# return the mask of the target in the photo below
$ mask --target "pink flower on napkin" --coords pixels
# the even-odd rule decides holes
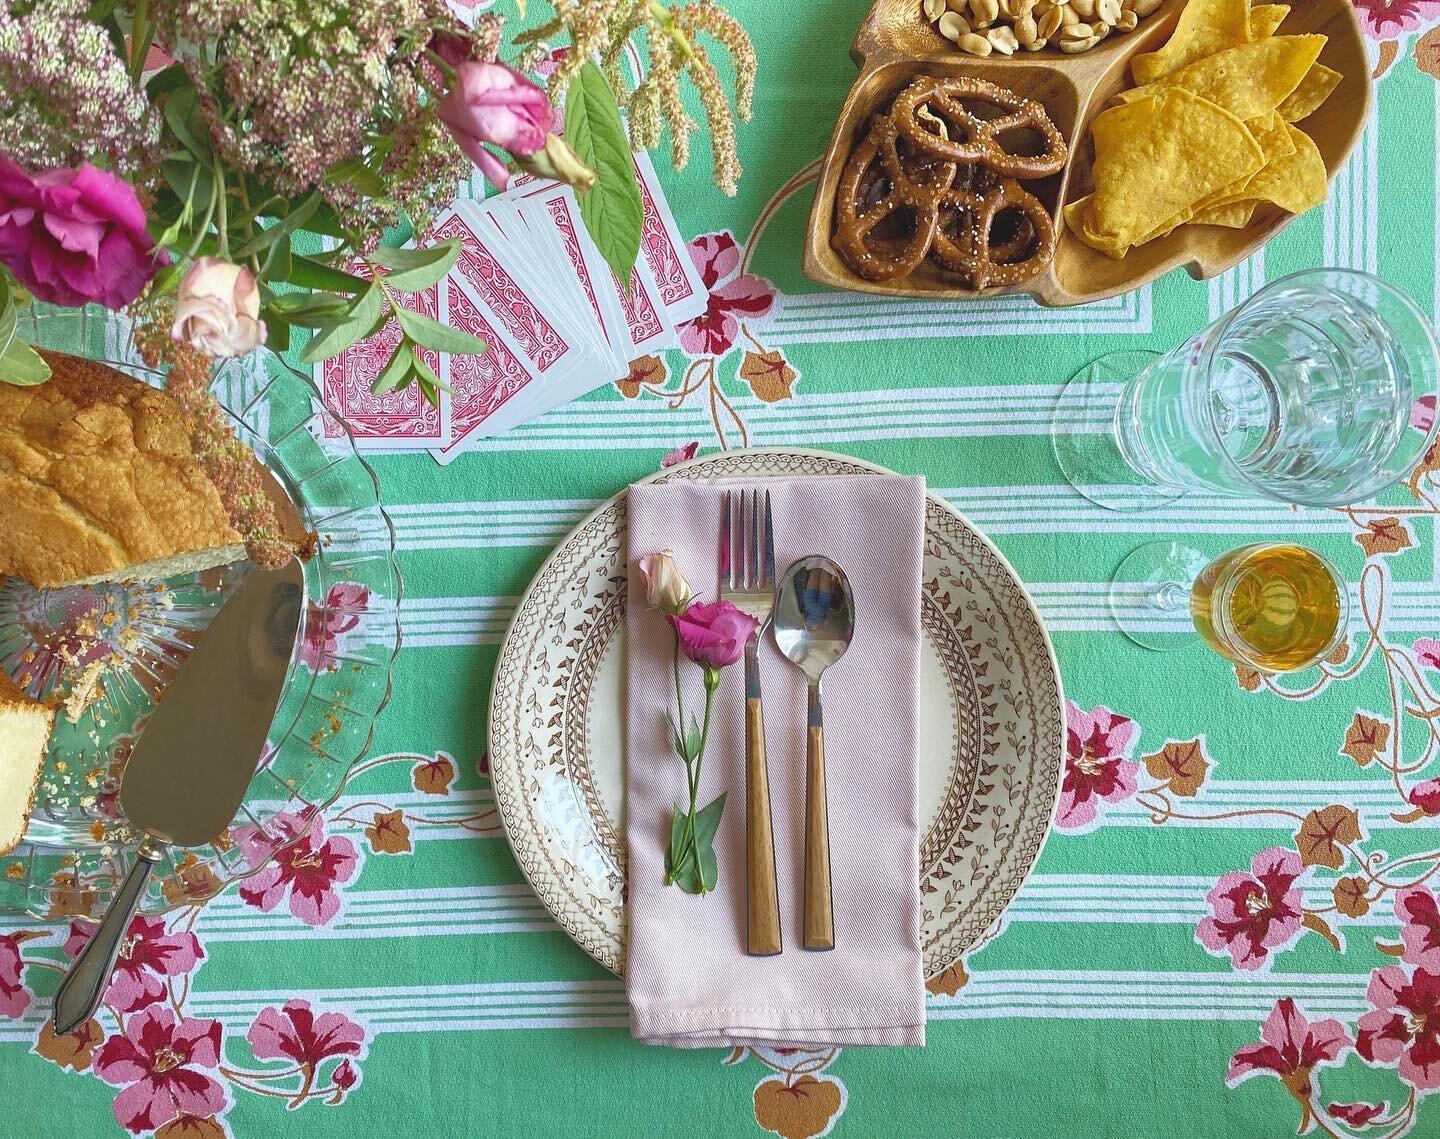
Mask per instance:
[[[103,1002],[127,1014],[164,1000],[166,993],[164,978],[181,976],[193,971],[205,954],[195,934],[188,932],[167,934],[163,920],[136,915],[132,920],[120,947],[113,974]],[[63,947],[68,957],[75,958],[94,933],[94,927],[90,922],[71,921],[69,936]]]
[[[17,942],[13,936],[0,936],[0,1014],[12,1019],[18,1019],[23,1016],[30,1004],[31,996],[22,980],[23,964]]]
[[[1200,944],[1217,956],[1229,955],[1236,969],[1256,971],[1270,964],[1270,952],[1290,948],[1302,934],[1303,899],[1297,882],[1305,870],[1296,851],[1275,847],[1256,854],[1249,873],[1236,871],[1224,874],[1206,896],[1213,914],[1200,922],[1195,935]]]
[[[699,235],[687,244],[690,254],[709,293],[707,312],[679,326],[679,337],[682,349],[691,356],[722,356],[733,347],[739,335],[739,318],[764,316],[772,308],[776,292],[768,280],[749,274],[735,276],[740,264],[739,248],[729,231]]]
[[[1056,822],[1060,829],[1076,830],[1090,826],[1098,820],[1099,801],[1117,802],[1132,796],[1137,789],[1138,764],[1129,758],[1139,730],[1134,721],[1103,706],[1085,712],[1072,702],[1066,701],[1067,736],[1067,759]]]
[[[1315,1066],[1335,1064],[1342,1053],[1353,1045],[1345,1027],[1335,1018],[1311,1022],[1292,998],[1286,997],[1278,1001],[1261,1028],[1261,1043],[1242,1046],[1232,1058],[1225,1081],[1232,1086],[1260,1073],[1274,1074],[1301,1102],[1308,1102],[1313,1090],[1310,1077]]]
[[[726,601],[707,603],[696,601],[681,615],[667,614],[667,619],[678,635],[683,655],[693,662],[712,669],[723,668],[739,660],[749,639],[759,627],[759,623]]]
[[[216,1115],[226,1107],[227,1097],[221,1084],[200,1069],[216,1069],[220,1063],[221,1025],[217,1020],[181,1019],[169,1006],[155,1005],[126,1020],[123,1034],[109,1038],[95,1054],[92,1070],[108,1084],[125,1087],[115,1098],[113,1113],[121,1126],[136,1134],[153,1131],[184,1115],[202,1118]]]
[[[151,254],[153,243],[146,227],[146,216],[133,187],[115,175],[86,163],[77,168],[61,168],[32,175],[0,154],[0,260],[38,300],[71,308],[95,301],[117,311],[135,300],[158,266],[166,262]]]

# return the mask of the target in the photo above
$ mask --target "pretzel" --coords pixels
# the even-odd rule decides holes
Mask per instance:
[[[897,96],[890,112],[900,135],[915,147],[951,162],[981,165],[1000,174],[1018,178],[1040,178],[1060,171],[1069,157],[1065,142],[1041,104],[984,80],[973,78],[919,77]],[[1037,156],[1008,152],[1000,139],[1007,132],[1029,128],[1044,138],[1045,151]],[[977,114],[975,106],[990,106],[1006,112],[992,118]],[[939,119],[950,127],[950,131],[940,132],[925,123]]]
[[[1015,284],[1037,275],[1053,258],[1057,238],[1053,220],[1040,202],[1014,180],[1007,178],[983,190],[955,189],[944,195],[939,209],[947,214],[945,226],[937,225],[929,254],[943,267],[964,277],[973,289]],[[997,222],[1012,213],[1016,232],[1007,239],[995,240]],[[959,223],[959,231],[953,238],[948,230],[951,219]]]
[[[908,275],[920,265],[928,253],[938,225],[940,199],[948,192],[956,171],[955,164],[942,162],[926,168],[934,174],[933,180],[914,180],[900,164],[895,127],[887,118],[876,116],[864,141],[852,153],[842,173],[836,198],[836,224],[832,245],[858,274],[870,281],[883,282]],[[913,232],[892,237],[873,237],[872,232],[889,218],[908,215],[913,218]]]

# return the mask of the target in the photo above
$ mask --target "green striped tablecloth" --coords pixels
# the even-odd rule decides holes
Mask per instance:
[[[1425,1098],[1440,1073],[1440,972],[1440,923],[1429,888],[1400,889],[1440,867],[1437,830],[1440,721],[1440,565],[1433,530],[1440,494],[1429,473],[1372,506],[1332,513],[1198,495],[1143,517],[1104,514],[1065,487],[1049,451],[1047,411],[1060,383],[1089,358],[1113,348],[1169,347],[1284,272],[1322,264],[1376,271],[1402,284],[1428,312],[1436,308],[1436,45],[1419,33],[1440,17],[1434,0],[1363,0],[1381,67],[1379,113],[1326,203],[1238,268],[1206,284],[1175,274],[1134,294],[1076,311],[1050,313],[1018,299],[967,305],[891,301],[818,291],[797,268],[814,166],[853,75],[846,49],[864,5],[731,2],[755,35],[763,66],[755,121],[740,132],[746,175],[735,201],[713,192],[703,162],[664,178],[686,237],[728,230],[760,282],[716,283],[715,306],[741,291],[774,290],[770,310],[699,358],[672,351],[647,376],[688,397],[606,388],[441,469],[426,455],[376,461],[398,531],[407,591],[394,701],[380,723],[375,750],[297,861],[272,877],[276,907],[265,913],[233,890],[136,949],[131,996],[161,1000],[126,1017],[130,1044],[37,1040],[44,1006],[65,931],[11,918],[0,929],[0,1134],[109,1134],[170,1118],[169,1095],[180,1088],[197,1117],[163,1128],[163,1135],[618,1134],[959,1134],[980,1136],[1206,1134],[1440,1134],[1440,1105]],[[1054,835],[995,939],[931,986],[929,1047],[913,1050],[678,1052],[642,1047],[628,1037],[623,987],[566,939],[523,883],[497,825],[484,755],[490,670],[513,604],[550,547],[584,512],[688,443],[707,449],[747,442],[837,449],[927,479],[997,542],[1030,587],[1056,641],[1082,766],[1071,775],[1095,790],[1093,822]],[[1102,597],[1112,567],[1133,546],[1158,534],[1224,547],[1285,535],[1313,544],[1355,583],[1360,614],[1346,664],[1269,685],[1202,650],[1149,655],[1112,630]],[[1225,923],[1234,900],[1266,934],[1258,954]]]

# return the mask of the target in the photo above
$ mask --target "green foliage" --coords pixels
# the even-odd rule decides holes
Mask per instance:
[[[589,191],[576,196],[584,225],[619,280],[628,288],[632,270],[638,257],[643,226],[643,211],[633,157],[614,96],[601,70],[589,61],[582,65],[569,85],[565,111],[566,139],[582,161],[597,172],[596,182]]]

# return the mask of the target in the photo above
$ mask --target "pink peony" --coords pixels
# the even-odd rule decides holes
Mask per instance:
[[[259,289],[251,270],[214,257],[201,257],[196,260],[184,277],[178,291],[176,314],[171,335],[176,342],[187,344],[213,357],[227,358],[248,354],[266,341],[267,329],[259,319],[260,301]]]
[[[705,603],[696,601],[681,615],[667,614],[667,620],[678,634],[682,652],[687,659],[711,669],[719,669],[734,663],[742,656],[747,642],[760,626],[758,622],[724,601]]]
[[[146,226],[146,217],[132,186],[115,175],[85,163],[77,169],[61,168],[33,176],[0,154],[0,261],[41,301],[74,308],[94,301],[117,311],[136,299],[164,257],[157,261]]]
[[[463,152],[502,190],[508,185],[509,175],[505,164],[484,146],[493,145],[516,155],[528,155],[544,149],[555,122],[555,112],[545,92],[523,76],[503,64],[470,61],[456,66],[456,83],[439,104],[438,116],[451,132]]]

